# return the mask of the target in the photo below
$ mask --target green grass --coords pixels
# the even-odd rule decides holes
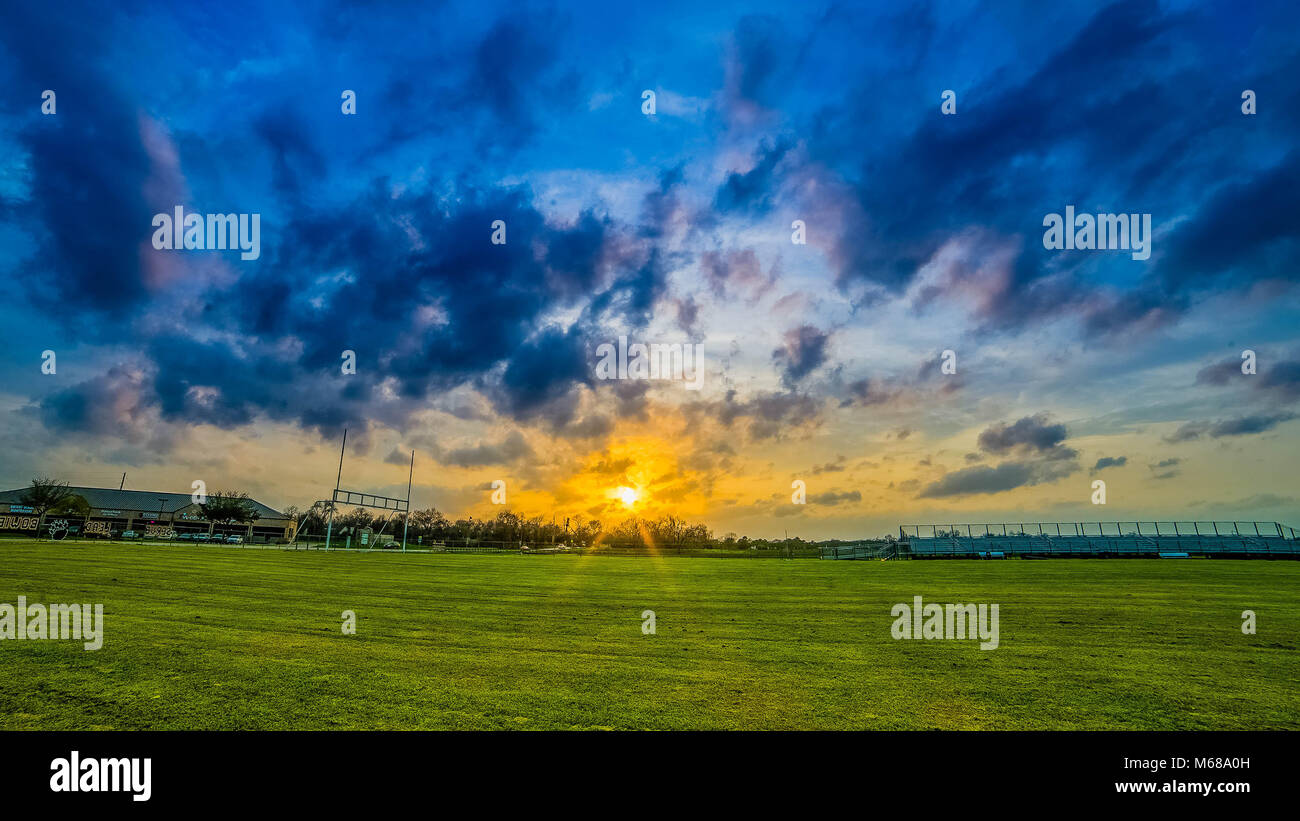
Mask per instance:
[[[96,653],[73,641],[0,641],[0,729],[644,728],[1157,729],[1300,728],[1300,562],[1122,560],[862,562],[280,552],[220,547],[0,542],[0,602],[103,603],[106,641]],[[934,602],[999,603],[1001,648],[982,652],[973,641],[894,641],[889,608],[916,595]],[[1257,611],[1258,635],[1242,635],[1240,613]],[[341,634],[341,611],[357,612],[357,636]],[[655,610],[658,635],[642,635],[640,613]]]

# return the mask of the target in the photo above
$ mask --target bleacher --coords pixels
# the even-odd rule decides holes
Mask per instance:
[[[820,550],[820,558],[836,560],[859,560],[888,559],[896,556],[897,543],[890,541],[870,540],[856,543],[837,545],[821,545]]]
[[[1226,558],[1300,558],[1300,531],[1276,522],[1093,522],[1089,523],[1024,523],[901,525],[899,556],[917,558],[981,558],[1118,557],[1178,558],[1199,557]]]

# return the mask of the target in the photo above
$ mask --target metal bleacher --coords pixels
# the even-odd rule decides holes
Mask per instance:
[[[1088,523],[1018,523],[906,525],[900,527],[899,557],[919,558],[965,558],[1130,557],[1175,558],[1198,556],[1221,558],[1300,558],[1300,531],[1276,522],[1092,522]]]
[[[894,558],[897,554],[897,543],[890,541],[871,540],[857,543],[836,545],[821,545],[820,558],[824,559],[845,560],[865,560]]]

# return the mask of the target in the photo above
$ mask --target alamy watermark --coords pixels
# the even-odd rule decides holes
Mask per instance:
[[[82,640],[86,651],[95,651],[103,646],[103,604],[95,604],[92,609],[91,604],[27,604],[26,596],[19,596],[17,604],[0,603],[0,640]]]
[[[595,372],[597,378],[603,380],[617,379],[668,380],[684,381],[687,390],[699,390],[702,386],[704,375],[703,343],[634,343],[629,346],[626,335],[618,337],[618,345],[608,342],[597,345]]]
[[[1075,215],[1074,206],[1070,205],[1065,207],[1065,216],[1051,212],[1043,218],[1044,233],[1042,246],[1049,250],[1131,250],[1133,260],[1145,260],[1150,257],[1151,227],[1151,213],[1118,214],[1100,213],[1095,215],[1084,213]]]
[[[895,620],[891,628],[891,634],[895,640],[911,639],[920,640],[949,640],[980,639],[980,650],[995,650],[999,645],[999,604],[923,604],[921,596],[915,596],[912,605],[897,603],[890,611]]]
[[[59,757],[51,761],[50,789],[54,792],[124,792],[132,794],[132,800],[138,802],[148,801],[151,796],[151,758],[81,758],[79,751],[73,750],[67,758]]]
[[[185,214],[183,207],[178,205],[174,210],[174,216],[166,213],[158,213],[153,217],[152,226],[156,229],[151,240],[155,250],[241,250],[241,260],[257,260],[260,256],[260,214],[201,214],[195,213]]]

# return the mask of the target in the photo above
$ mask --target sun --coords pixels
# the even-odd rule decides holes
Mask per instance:
[[[620,486],[615,492],[617,496],[623,503],[626,507],[631,507],[639,500],[640,494],[635,488],[624,486]]]

